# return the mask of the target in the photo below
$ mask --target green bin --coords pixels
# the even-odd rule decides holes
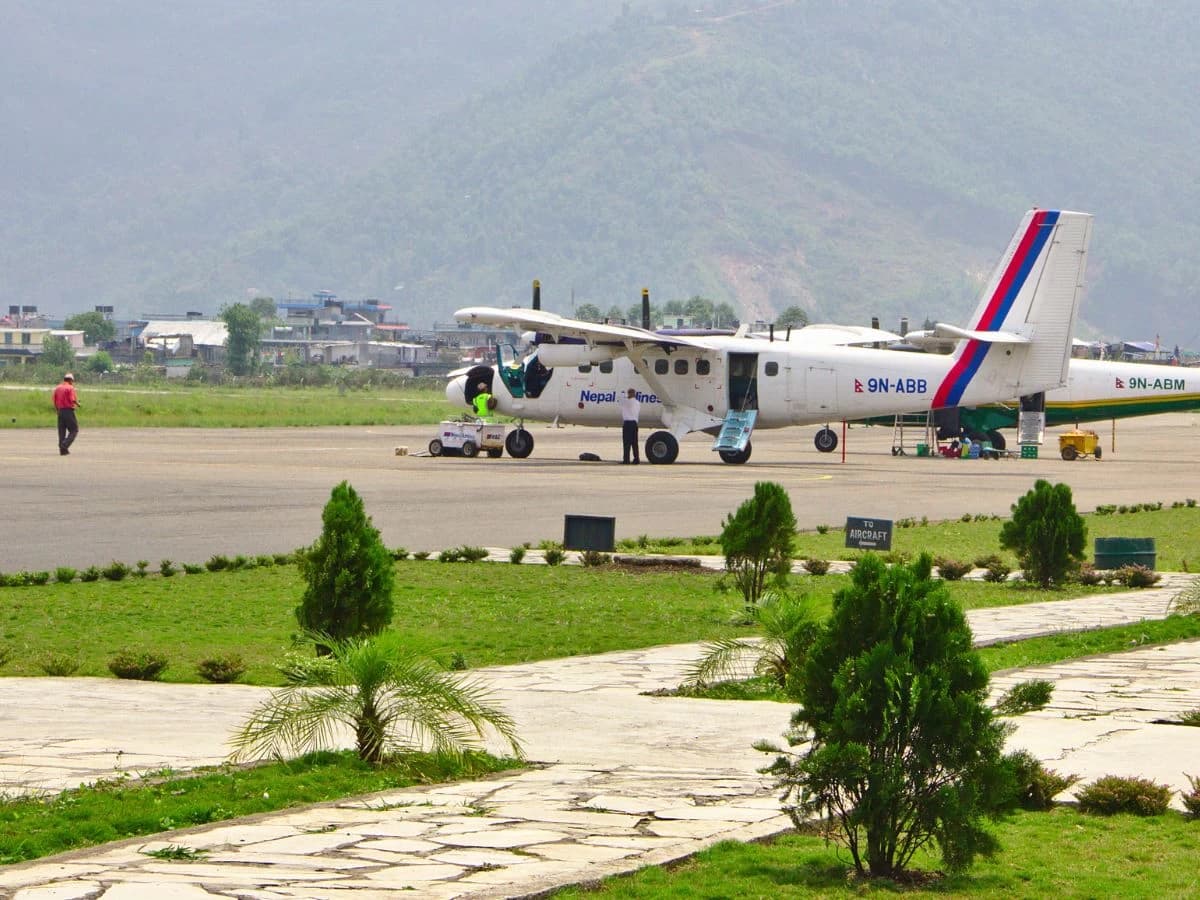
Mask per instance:
[[[1156,547],[1154,538],[1137,538],[1119,537],[1101,538],[1097,537],[1094,542],[1094,568],[1099,569],[1115,569],[1127,565],[1142,565],[1153,570],[1156,565]]]
[[[929,456],[929,446],[925,443],[917,443],[916,448],[916,453],[918,457],[922,457]]]

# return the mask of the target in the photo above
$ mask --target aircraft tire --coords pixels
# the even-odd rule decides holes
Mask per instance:
[[[517,459],[525,459],[531,454],[534,447],[534,440],[531,434],[523,428],[518,428],[507,435],[505,441],[505,448],[510,456]]]
[[[648,462],[652,464],[669,464],[674,462],[677,458],[679,450],[678,442],[670,432],[658,431],[650,435],[645,444],[645,455]]]
[[[745,448],[741,451],[731,451],[721,450],[717,452],[724,463],[738,465],[743,464],[749,460],[752,450],[752,445],[748,442]]]
[[[442,455],[444,451],[444,447],[441,439],[436,439],[431,440],[428,446],[428,449],[431,456],[437,457]]]
[[[832,429],[826,428],[822,428],[814,435],[814,445],[819,452],[826,453],[831,453],[837,448],[839,439],[836,433]]]
[[[986,440],[990,442],[993,448],[1001,451],[1006,450],[1006,440],[1003,434],[997,430],[991,430],[985,433]]]
[[[462,456],[468,458],[474,458],[478,453],[478,447],[473,441],[469,440],[463,442],[461,450]]]

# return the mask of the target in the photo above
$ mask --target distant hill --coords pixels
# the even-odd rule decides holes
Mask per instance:
[[[480,60],[474,73],[402,66],[381,23],[343,22],[334,4],[312,0],[293,14],[314,32],[285,52],[244,34],[232,57],[255,61],[242,79],[271,89],[246,91],[246,115],[230,123],[232,75],[218,88],[202,77],[207,38],[242,33],[228,22],[193,31],[187,107],[170,115],[160,106],[144,126],[180,153],[177,163],[139,160],[140,143],[108,134],[93,180],[18,187],[20,223],[5,221],[0,238],[0,285],[47,307],[112,302],[125,312],[214,307],[254,289],[282,297],[329,287],[344,296],[379,296],[416,324],[445,319],[460,304],[527,302],[529,280],[542,278],[546,306],[566,311],[571,301],[629,307],[644,284],[658,302],[702,293],[760,319],[798,302],[818,321],[962,319],[1023,211],[1032,205],[1085,209],[1097,215],[1083,316],[1091,331],[1191,345],[1200,341],[1192,310],[1199,280],[1196,156],[1200,121],[1193,99],[1200,22],[1187,4],[1137,2],[1075,8],[924,0],[889,3],[749,2],[609,6],[600,14],[530,3],[521,22],[500,14],[458,33],[465,21],[413,24],[439,33],[455,60]],[[514,56],[495,29],[538,30],[547,40]],[[298,49],[317,45],[326,36],[329,54],[308,57]],[[75,78],[89,71],[80,45]],[[122,89],[110,102],[135,106]],[[413,95],[432,98],[415,112]],[[388,78],[370,77],[385,62]],[[213,64],[230,64],[228,48]]]

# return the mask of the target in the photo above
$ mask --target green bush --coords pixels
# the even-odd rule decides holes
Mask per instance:
[[[122,562],[113,560],[108,566],[101,569],[101,573],[105,579],[112,581],[120,581],[125,579],[131,572],[131,568]]]
[[[132,573],[139,578],[145,578],[148,574],[149,561],[145,560],[138,560],[136,564],[136,570]]]
[[[171,577],[179,571],[168,558],[160,561],[159,570],[161,577]]]
[[[1090,563],[1083,562],[1074,574],[1074,580],[1083,585],[1088,586],[1098,585],[1105,580],[1105,575],[1101,572],[1097,571]]]
[[[1200,727],[1200,708],[1196,708],[1182,713],[1176,719],[1177,724],[1190,727]]]
[[[70,583],[74,581],[78,574],[76,569],[69,567],[58,567],[55,571],[55,579],[56,583],[63,584]]]
[[[581,552],[580,559],[582,566],[587,567],[596,567],[609,564],[612,560],[611,554],[601,552],[594,550],[586,550]]]
[[[1011,767],[1017,789],[1016,802],[1024,809],[1035,811],[1046,811],[1054,806],[1054,797],[1079,781],[1079,775],[1061,775],[1056,771],[1045,767],[1042,762],[1026,751],[1017,751],[1004,757]]]
[[[972,563],[952,559],[944,557],[937,557],[934,561],[934,565],[938,568],[940,577],[947,581],[956,581],[960,580],[973,569]]]
[[[1070,488],[1066,483],[1053,485],[1039,478],[1032,489],[1014,503],[1012,518],[1003,524],[1000,531],[1000,546],[1016,552],[1024,571],[1024,578],[1045,588],[1064,581],[1068,573],[1077,566],[1084,552],[1087,532],[1086,525],[1075,509]]]
[[[437,559],[440,562],[447,563],[458,562],[461,558],[460,552],[458,548],[448,548],[439,552]]]
[[[252,560],[254,568],[266,568],[273,567],[275,563],[274,555],[264,554],[253,556]]]
[[[81,582],[94,582],[99,580],[101,576],[101,571],[97,566],[93,565],[84,570],[79,575]]]
[[[511,549],[509,556],[510,563],[515,564],[521,564],[527,552],[525,547],[518,546]]]
[[[203,659],[197,666],[197,672],[200,677],[212,683],[231,683],[237,681],[246,670],[245,664],[241,656],[236,654],[231,654]]]
[[[236,554],[229,562],[228,569],[235,571],[254,568],[253,562],[248,556],[241,554]]]
[[[1148,779],[1110,775],[1101,778],[1079,790],[1076,794],[1079,808],[1082,812],[1106,815],[1129,813],[1141,816],[1161,815],[1167,810],[1173,790],[1167,786],[1158,784]]]
[[[996,714],[1003,716],[1015,716],[1044,708],[1049,702],[1053,694],[1054,686],[1050,681],[1042,679],[1033,679],[1015,685],[997,701],[993,709]]]
[[[829,526],[826,524],[820,524],[816,526],[816,530],[818,534],[823,535],[827,534],[829,530]]]
[[[742,503],[736,511],[725,518],[720,539],[727,572],[740,591],[746,606],[754,606],[765,591],[768,576],[773,575],[779,587],[783,587],[790,571],[796,522],[786,490],[778,484],[771,482],[757,482],[753,496]]]
[[[1114,571],[1114,579],[1119,583],[1132,588],[1140,588],[1152,586],[1161,579],[1161,575],[1145,566],[1141,565],[1125,565]]]
[[[975,568],[988,569],[993,566],[1005,564],[1003,558],[998,555],[993,553],[988,555],[976,558],[973,562]]]
[[[464,653],[456,650],[452,655],[447,668],[451,671],[464,671],[470,668]]]
[[[272,555],[275,565],[287,565],[294,562],[294,555],[290,553],[277,553]]]
[[[544,558],[547,565],[554,566],[560,565],[564,561],[566,556],[565,551],[557,547],[550,547],[544,551]]]
[[[44,585],[50,582],[51,573],[47,571],[37,571],[28,573],[29,583],[33,585]]]
[[[11,647],[5,644],[0,644],[0,669],[10,660],[12,654]]]
[[[430,555],[430,551],[417,551],[412,554],[414,559],[419,560],[426,560]]]
[[[1185,808],[1190,818],[1195,819],[1200,818],[1200,777],[1193,776],[1185,774],[1189,781],[1190,789],[1180,795]]]
[[[830,565],[828,560],[813,558],[808,558],[803,561],[802,566],[808,573],[814,576],[822,576],[828,573]]]
[[[298,622],[305,631],[338,641],[379,633],[393,618],[394,561],[365,510],[362,500],[349,483],[343,481],[334,487],[322,514],[322,533],[311,547],[298,553],[298,566],[306,587],[295,613]]]
[[[229,569],[231,562],[229,558],[225,555],[215,554],[206,561],[204,565],[207,570],[211,572],[221,571]]]
[[[201,574],[206,571],[206,567],[200,564],[184,563],[182,565],[185,573],[189,575],[196,575]]]
[[[1001,561],[999,561],[987,566],[983,577],[985,581],[992,583],[1002,583],[1006,581],[1011,571],[1010,567]]]
[[[136,652],[123,649],[108,662],[108,668],[118,679],[141,680],[148,681],[157,679],[162,672],[168,667],[168,660],[163,656],[145,651]]]
[[[77,655],[65,652],[47,651],[38,658],[36,664],[41,671],[48,676],[61,677],[68,677],[74,675],[81,666],[81,662]]]
[[[487,558],[489,554],[485,548],[476,546],[464,546],[458,548],[458,554],[460,559],[467,562],[478,562]]]
[[[397,561],[402,561],[408,558],[409,554],[408,550],[402,547],[398,547],[391,550],[392,558]]]

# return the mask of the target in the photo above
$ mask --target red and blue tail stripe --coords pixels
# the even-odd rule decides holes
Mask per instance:
[[[1035,213],[995,290],[978,321],[972,324],[971,329],[979,331],[996,331],[1001,329],[1058,219],[1060,212],[1043,210]],[[932,404],[933,408],[953,407],[958,404],[967,387],[981,366],[992,344],[971,339],[936,391]]]

